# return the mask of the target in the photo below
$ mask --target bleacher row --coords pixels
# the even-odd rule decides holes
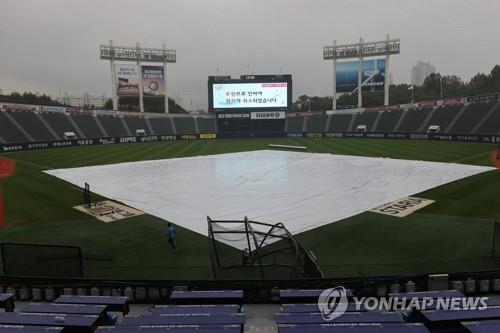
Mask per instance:
[[[22,111],[2,110],[0,114],[0,143],[13,143],[64,140],[64,132],[73,132],[77,138],[95,138],[136,136],[138,130],[143,130],[145,135],[177,135],[218,133],[215,117],[207,116],[120,116],[100,114]],[[292,115],[287,116],[283,132],[288,133],[302,133],[329,132],[340,133],[361,131],[373,133],[426,133],[431,126],[439,126],[439,133],[460,134],[486,134],[493,135],[500,134],[500,101],[485,102],[417,109],[341,114],[343,113],[327,115],[322,113],[308,116]]]
[[[246,315],[242,312],[241,301],[243,297],[243,292],[238,290],[228,290],[224,291],[174,291],[170,296],[170,305],[156,305],[149,309],[148,313],[131,315],[129,302],[127,297],[115,296],[84,296],[62,295],[50,303],[32,303],[23,305],[19,310],[14,311],[15,307],[12,294],[0,294],[0,307],[4,308],[5,312],[0,313],[0,332],[33,333],[91,333],[97,331],[104,333],[123,333],[135,331],[152,332],[189,333],[193,332],[202,333],[218,332],[233,333],[242,333]]]
[[[12,294],[0,294],[0,306],[6,310],[0,313],[0,333],[125,333],[136,331],[147,333],[169,332],[174,333],[241,333],[255,329],[245,326],[246,319],[243,290],[215,290],[211,291],[173,291],[169,298],[169,304],[155,305],[145,314],[130,314],[130,305],[127,297],[113,296],[84,296],[62,295],[50,303],[32,303],[23,305],[16,312]],[[280,291],[281,309],[274,317],[276,332],[284,333],[386,333],[467,332],[471,333],[492,332],[500,332],[500,306],[494,301],[488,300],[486,308],[456,309],[452,310],[438,309],[429,299],[468,299],[460,292],[455,290],[397,293],[388,295],[403,301],[401,311],[368,309],[368,305],[358,305],[353,302],[354,295],[351,290],[346,291],[345,313],[333,318],[325,318],[317,302],[318,298],[324,290],[309,290],[293,289]],[[333,302],[325,305],[329,311],[342,304]]]
[[[298,116],[287,118],[286,133],[313,132],[333,132],[337,133],[348,132],[356,132],[359,128],[366,127],[366,132],[377,133],[426,133],[430,126],[440,126],[440,133],[461,134],[500,134],[500,102],[473,103],[464,105],[453,105],[430,108],[376,112],[372,112],[324,115],[314,115],[306,117]]]
[[[65,140],[64,132],[73,132],[77,138],[95,138],[136,136],[137,130],[144,130],[145,135],[164,135],[216,133],[216,126],[214,118],[186,116],[164,117],[155,117],[119,116],[83,114],[71,114],[56,112],[16,111],[9,110],[0,112],[0,143],[14,143],[44,141]]]

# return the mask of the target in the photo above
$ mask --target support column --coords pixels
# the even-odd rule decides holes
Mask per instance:
[[[111,51],[111,58],[110,62],[111,68],[111,72],[112,90],[112,94],[111,99],[112,97],[113,110],[117,110],[118,108],[117,86],[116,77],[115,64],[114,60],[114,56],[113,41],[111,40],[108,42],[110,43]]]
[[[386,52],[385,65],[384,86],[384,105],[389,105],[389,84],[390,86],[389,77],[390,73],[389,68],[389,41],[390,37],[387,33],[386,40]]]
[[[332,110],[336,110],[336,67],[336,40],[334,40],[333,43],[333,87]]]
[[[140,112],[144,113],[143,94],[143,82],[142,71],[141,62],[139,61],[137,61],[138,72],[139,76],[139,102]],[[138,41],[136,45],[137,47],[137,52],[140,52],[140,45]]]
[[[167,82],[167,63],[166,58],[167,60],[166,53],[166,45],[164,44],[163,43],[164,61],[164,74],[163,72],[164,77],[164,81],[165,95],[164,93],[165,102],[164,100],[165,106],[165,113],[169,113],[168,95]]]
[[[362,81],[363,61],[363,40],[364,39],[360,38],[359,45],[359,53],[358,72],[358,109],[361,109],[363,104],[362,103]]]

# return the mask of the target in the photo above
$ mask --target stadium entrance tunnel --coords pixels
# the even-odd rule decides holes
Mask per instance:
[[[313,278],[322,278],[323,274],[318,265],[312,252],[306,251],[298,241],[285,227],[282,223],[271,224],[251,221],[246,217],[242,221],[230,220],[213,220],[207,216],[210,257],[214,279],[233,279],[237,278],[254,279]]]

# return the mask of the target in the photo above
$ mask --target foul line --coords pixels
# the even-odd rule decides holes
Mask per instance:
[[[489,151],[485,152],[479,153],[478,154],[472,155],[455,160],[451,161],[451,163],[458,163],[463,161],[466,160],[473,158],[478,157],[485,155],[490,155],[491,152]]]

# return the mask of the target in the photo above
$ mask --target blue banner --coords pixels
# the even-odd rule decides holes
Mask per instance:
[[[362,68],[362,89],[369,92],[380,91],[384,90],[385,74],[385,59],[375,59],[373,60],[364,60]],[[336,89],[338,93],[356,93],[358,86],[358,65],[359,61],[351,61],[349,62],[337,62],[336,69]]]

